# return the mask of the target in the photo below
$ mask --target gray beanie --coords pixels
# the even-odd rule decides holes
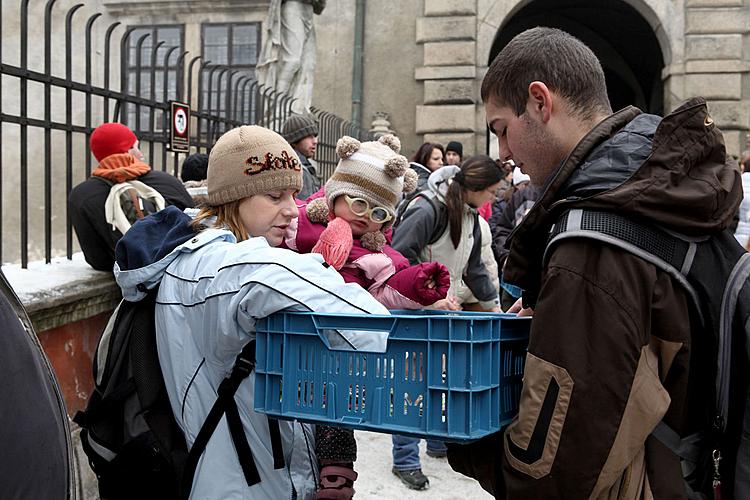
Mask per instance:
[[[209,154],[207,181],[208,195],[208,202],[212,207],[258,194],[287,189],[300,190],[302,186],[302,177],[301,166],[297,157],[290,145],[277,133],[259,126],[241,126],[227,132],[219,138]]]
[[[317,123],[315,119],[309,115],[293,114],[283,123],[281,134],[291,145],[306,137],[313,135],[317,136],[319,132]]]

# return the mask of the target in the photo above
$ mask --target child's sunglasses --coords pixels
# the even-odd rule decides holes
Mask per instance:
[[[379,223],[385,223],[392,219],[392,216],[387,209],[377,206],[372,208],[371,209],[367,200],[360,198],[353,198],[347,195],[343,195],[352,213],[358,216],[363,216],[367,215],[372,222]]]

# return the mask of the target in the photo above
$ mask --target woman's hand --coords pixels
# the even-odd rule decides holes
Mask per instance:
[[[444,299],[439,300],[432,304],[429,308],[432,309],[444,310],[457,311],[461,309],[458,299],[454,296],[449,296]]]
[[[520,298],[505,312],[510,313],[517,313],[517,316],[522,317],[527,317],[533,316],[533,312],[534,312],[532,308],[523,308],[522,302],[522,298]]]

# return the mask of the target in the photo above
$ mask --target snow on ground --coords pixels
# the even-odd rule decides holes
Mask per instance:
[[[478,482],[455,472],[451,469],[446,459],[437,459],[427,456],[425,452],[425,441],[420,441],[420,457],[423,471],[430,481],[430,486],[427,490],[417,491],[409,489],[392,473],[391,436],[387,434],[359,431],[355,431],[358,450],[358,459],[355,464],[355,470],[360,474],[355,484],[355,500],[393,499],[404,500],[492,500],[492,496],[482,489]]]

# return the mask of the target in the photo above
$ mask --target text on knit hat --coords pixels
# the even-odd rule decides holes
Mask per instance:
[[[211,150],[209,157],[207,183],[209,204],[214,206],[224,204],[258,194],[291,189],[299,192],[302,186],[302,174],[300,162],[290,145],[277,133],[259,126],[242,126],[231,130],[222,135]]]

